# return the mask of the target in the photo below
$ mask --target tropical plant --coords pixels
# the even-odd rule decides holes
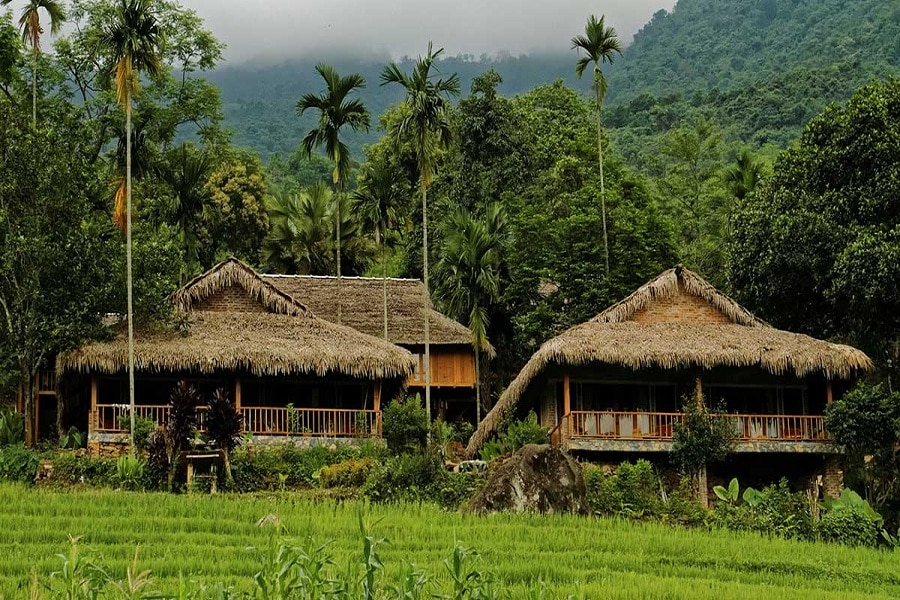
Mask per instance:
[[[329,64],[318,64],[316,70],[325,82],[327,88],[319,95],[311,93],[304,94],[297,104],[297,113],[302,116],[307,110],[317,110],[319,119],[317,126],[308,132],[301,143],[307,156],[311,156],[314,149],[324,145],[326,153],[335,165],[331,178],[335,188],[336,212],[336,263],[338,282],[338,322],[341,322],[342,303],[341,290],[341,200],[351,168],[350,150],[341,139],[341,129],[348,126],[354,131],[368,130],[370,123],[369,112],[358,98],[347,98],[352,92],[365,87],[365,80],[359,73],[341,77]]]
[[[57,34],[66,18],[64,6],[60,0],[28,0],[22,11],[18,22],[21,29],[22,40],[31,47],[32,55],[32,126],[36,129],[37,77],[38,59],[41,53],[40,40],[44,30],[40,20],[40,10],[44,10],[49,18],[51,34]],[[0,0],[0,5],[9,5],[13,0]]]
[[[764,164],[753,156],[749,150],[743,149],[737,159],[725,171],[723,177],[726,186],[734,198],[740,201],[756,189],[764,175]]]
[[[24,416],[10,408],[0,410],[0,447],[24,443],[25,439],[25,421]]]
[[[100,40],[100,44],[110,50],[115,61],[114,72],[117,101],[124,107],[126,115],[126,146],[125,219],[126,247],[128,347],[129,402],[133,419],[134,413],[134,338],[133,315],[132,248],[132,175],[131,171],[132,99],[139,90],[140,75],[142,71],[151,76],[158,75],[162,70],[159,54],[161,40],[159,27],[151,0],[122,0],[116,7],[112,21],[107,25]],[[116,214],[121,214],[120,200],[117,196]],[[130,445],[131,454],[136,453],[132,437]],[[134,420],[130,429],[134,431]]]
[[[398,146],[405,141],[411,144],[419,170],[419,183],[422,200],[423,278],[427,301],[430,301],[428,265],[427,190],[432,182],[440,155],[450,141],[451,129],[447,113],[448,97],[458,95],[460,90],[459,78],[455,73],[446,78],[434,76],[439,75],[436,64],[444,48],[434,51],[430,41],[426,55],[418,58],[413,68],[412,74],[408,75],[395,63],[386,66],[381,76],[382,86],[394,83],[403,86],[406,95],[404,103],[406,110],[401,118],[393,124],[391,134]],[[424,329],[425,355],[424,366],[426,414],[430,421],[431,416],[431,392],[429,310],[424,310]]]
[[[402,399],[394,399],[383,411],[383,435],[387,443],[388,449],[395,454],[418,452],[425,448],[428,435],[428,417],[421,405],[421,399],[418,394]]]
[[[718,499],[720,500],[736,506],[740,499],[739,488],[739,483],[737,478],[733,478],[730,482],[727,488],[720,485],[713,486],[713,490]]]
[[[360,178],[360,184],[354,195],[357,210],[364,224],[374,232],[375,240],[380,250],[382,266],[383,318],[383,339],[388,340],[387,265],[387,239],[388,233],[398,219],[398,210],[401,199],[399,189],[394,183],[394,174],[385,168],[367,165]]]
[[[482,460],[488,461],[500,456],[516,451],[529,444],[546,444],[550,441],[548,428],[540,425],[536,413],[532,411],[523,419],[510,422],[502,432],[495,438],[486,442],[480,454]]]
[[[146,466],[146,462],[141,458],[129,455],[123,455],[118,458],[116,462],[116,470],[115,481],[122,487],[126,489],[135,490],[140,488]]]
[[[701,474],[709,463],[721,461],[726,457],[734,442],[734,431],[731,422],[727,419],[714,417],[707,409],[703,395],[698,391],[697,395],[689,394],[682,399],[682,419],[674,425],[672,457],[684,475],[691,478],[696,491],[701,492]],[[720,406],[718,412],[723,413],[728,412],[724,406]]]
[[[501,258],[506,222],[505,212],[500,204],[491,204],[483,218],[477,218],[466,211],[459,211],[453,214],[445,227],[444,241],[441,260],[438,264],[439,280],[438,293],[444,300],[450,314],[456,318],[465,320],[473,335],[472,341],[475,353],[476,395],[476,422],[481,422],[481,354],[489,348],[487,336],[489,323],[488,308],[500,299]]]
[[[175,149],[169,152],[160,170],[161,179],[171,188],[172,194],[169,216],[175,222],[184,259],[182,265],[184,269],[181,274],[181,283],[185,284],[192,272],[197,269],[199,259],[198,254],[200,239],[198,235],[204,208],[209,198],[205,184],[212,170],[212,159],[208,152],[194,149],[190,143],[184,143]]]
[[[86,435],[76,427],[72,425],[65,433],[60,436],[60,440],[59,442],[60,448],[67,449],[74,449],[81,448],[84,444]]]
[[[190,445],[195,436],[197,425],[197,408],[200,404],[201,399],[198,390],[186,380],[180,380],[172,390],[169,400],[169,417],[164,430],[165,451],[168,468],[167,484],[169,491],[173,489],[175,473],[182,450],[187,449]]]
[[[208,437],[223,453],[223,459],[227,481],[229,485],[233,482],[230,457],[231,453],[240,443],[243,427],[243,417],[237,410],[235,404],[224,388],[217,388],[213,393],[209,401],[206,417],[206,428]]]
[[[588,65],[593,62],[593,87],[595,95],[595,108],[597,123],[598,157],[599,161],[601,192],[601,208],[605,262],[606,269],[605,274],[609,278],[609,255],[606,213],[606,200],[604,174],[602,132],[602,104],[608,88],[608,84],[601,67],[602,63],[612,64],[615,54],[622,54],[622,47],[614,28],[605,26],[605,15],[598,19],[591,14],[586,25],[584,34],[572,38],[572,48],[585,54],[578,59],[575,70],[580,79]]]
[[[333,221],[331,206],[331,192],[324,182],[318,182],[299,194],[277,194],[271,197],[267,207],[272,227],[263,244],[262,257],[265,264],[279,273],[294,274],[328,275],[333,265],[331,254]]]

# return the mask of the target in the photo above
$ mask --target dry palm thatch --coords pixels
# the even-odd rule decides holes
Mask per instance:
[[[393,344],[420,345],[424,343],[424,310],[426,306],[430,312],[430,342],[434,345],[473,345],[472,332],[462,324],[434,310],[421,281],[414,279],[400,279],[392,278],[387,280],[388,305],[388,338]],[[373,336],[382,337],[384,328],[382,278],[344,277],[342,281],[343,310],[341,319],[342,323]],[[308,306],[317,316],[332,321],[337,319],[337,295],[339,291],[336,277],[308,276],[262,275],[263,279]],[[491,346],[488,353],[492,357],[495,351]]]
[[[408,351],[377,338],[315,317],[306,307],[262,279],[248,266],[236,259],[229,259],[193,280],[170,296],[170,300],[188,317],[188,335],[172,331],[143,332],[136,345],[135,364],[137,370],[148,372],[187,372],[207,374],[219,371],[246,371],[258,375],[315,374],[321,376],[334,373],[360,378],[377,379],[403,378],[414,371],[415,361]],[[120,331],[112,341],[90,343],[76,350],[60,354],[57,359],[57,371],[118,373],[124,370],[127,359],[127,343]],[[204,302],[220,294],[235,289],[254,301],[233,310],[204,310]]]
[[[849,346],[818,340],[808,336],[775,329],[757,318],[695,274],[685,269],[673,269],[664,273],[619,303],[587,322],[572,328],[545,343],[532,357],[501,396],[497,404],[484,419],[466,447],[470,457],[481,447],[509,411],[514,408],[536,378],[549,366],[615,365],[637,370],[649,368],[669,369],[731,367],[757,367],[776,375],[788,375],[801,378],[811,374],[821,374],[827,378],[849,379],[873,368],[871,361],[863,352]],[[701,297],[728,317],[729,323],[640,323],[627,320],[656,300],[680,293],[686,293]]]

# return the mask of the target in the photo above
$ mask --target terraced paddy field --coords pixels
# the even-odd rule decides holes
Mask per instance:
[[[443,512],[429,505],[370,506],[355,502],[310,501],[288,494],[261,496],[182,496],[97,490],[57,491],[4,484],[0,486],[0,599],[26,598],[33,569],[43,585],[63,565],[58,555],[68,550],[68,535],[79,536],[82,552],[120,579],[140,546],[140,568],[152,570],[154,588],[173,595],[181,579],[208,583],[223,582],[239,593],[255,594],[254,575],[261,570],[259,555],[249,547],[265,548],[276,535],[271,527],[258,527],[257,522],[269,514],[278,516],[287,538],[327,543],[337,570],[361,559],[360,510],[372,536],[388,540],[378,548],[385,569],[377,577],[385,598],[398,598],[385,590],[397,583],[409,562],[427,571],[427,593],[450,593],[453,584],[446,562],[458,544],[479,552],[471,567],[494,576],[499,586],[513,598],[693,598],[791,598],[900,598],[900,553],[797,542],[727,532],[678,529],[663,525],[570,516],[467,515]],[[544,586],[543,596],[534,592]]]

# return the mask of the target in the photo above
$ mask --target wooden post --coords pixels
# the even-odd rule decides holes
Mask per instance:
[[[826,382],[826,400],[827,404],[831,404],[833,401],[833,395],[832,380],[828,379]]]
[[[241,401],[242,393],[241,382],[240,378],[235,378],[235,389],[234,402],[236,411],[240,413],[241,407]]]
[[[703,397],[702,379],[699,374],[696,379],[695,397],[697,405],[701,410],[704,408]]]
[[[90,412],[88,426],[88,431],[89,435],[94,432],[95,429],[98,424],[97,421],[98,387],[98,375],[92,375],[91,378],[90,405]]]
[[[562,429],[563,437],[565,438],[569,436],[569,429],[571,422],[571,404],[570,381],[570,377],[568,373],[564,374],[563,401],[563,409],[565,425]]]
[[[373,408],[375,412],[380,412],[381,408],[381,398],[382,386],[382,382],[380,379],[375,382],[374,386],[373,397]]]

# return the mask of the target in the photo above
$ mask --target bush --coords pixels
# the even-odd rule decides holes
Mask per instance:
[[[661,507],[662,514],[660,516],[662,521],[678,525],[693,527],[702,526],[707,523],[709,512],[694,500],[693,493],[689,479],[684,477],[680,479],[678,487],[669,491]]]
[[[85,433],[80,431],[77,427],[71,426],[67,432],[60,437],[59,447],[63,449],[72,449],[72,450],[80,448],[84,446],[86,439]]]
[[[433,499],[435,495],[435,485],[446,472],[438,454],[431,452],[418,454],[408,454],[392,457],[384,463],[369,476],[362,490],[364,496],[375,502],[393,502],[406,501],[419,502]]]
[[[685,476],[695,477],[707,464],[723,460],[731,449],[734,439],[733,423],[728,419],[714,418],[705,407],[705,401],[701,398],[699,402],[695,395],[687,395],[682,400],[683,419],[674,425],[672,457]],[[727,413],[727,408],[721,404],[716,411],[721,414]]]
[[[155,432],[157,425],[151,418],[135,415],[135,428],[133,436],[134,445],[138,451],[143,452],[148,449],[151,435]],[[131,422],[130,415],[126,414],[119,415],[119,427],[131,433]]]
[[[115,479],[116,483],[124,489],[137,490],[143,488],[146,463],[143,459],[126,455],[122,455],[116,462],[116,470]]]
[[[426,446],[429,429],[429,420],[425,410],[421,405],[420,395],[416,394],[415,396],[393,400],[383,412],[383,436],[387,443],[389,450],[396,455],[407,453],[421,452]]]
[[[25,426],[24,416],[9,408],[7,409],[0,409],[0,447],[6,446],[10,446],[24,443],[25,430]]]
[[[480,453],[482,460],[488,461],[500,456],[516,451],[529,444],[549,444],[549,430],[539,425],[537,416],[532,410],[523,421],[512,421],[498,437],[485,443]]]
[[[484,485],[487,479],[487,472],[452,473],[444,469],[432,484],[433,498],[443,509],[451,511],[465,509],[470,501]]]
[[[53,467],[48,478],[48,483],[66,486],[70,485],[83,484],[94,486],[116,486],[116,459],[94,458],[86,456],[79,456],[72,452],[62,452],[53,458]]]
[[[361,487],[377,466],[376,462],[373,458],[367,457],[351,459],[333,465],[329,465],[321,469],[319,479],[322,486],[326,488],[345,487]]]
[[[36,477],[39,461],[39,455],[37,451],[27,448],[22,444],[17,444],[0,448],[0,480],[6,480],[27,483],[33,483]]]
[[[875,523],[862,511],[854,507],[846,510],[828,511],[820,520],[816,529],[821,541],[841,543],[852,546],[873,546],[877,544],[879,532]]]
[[[775,535],[791,539],[812,539],[814,528],[808,498],[804,492],[791,492],[786,479],[782,479],[777,485],[768,486],[759,491],[747,488],[743,495],[743,501],[728,502],[722,501],[717,502],[713,511],[713,520],[718,526],[737,531],[750,531],[769,536]]]
[[[662,512],[662,500],[660,483],[651,463],[642,459],[633,464],[626,461],[620,464],[614,473],[606,474],[602,468],[591,466],[585,468],[584,473],[588,504],[594,513],[602,515],[615,515],[639,518],[655,516]]]

